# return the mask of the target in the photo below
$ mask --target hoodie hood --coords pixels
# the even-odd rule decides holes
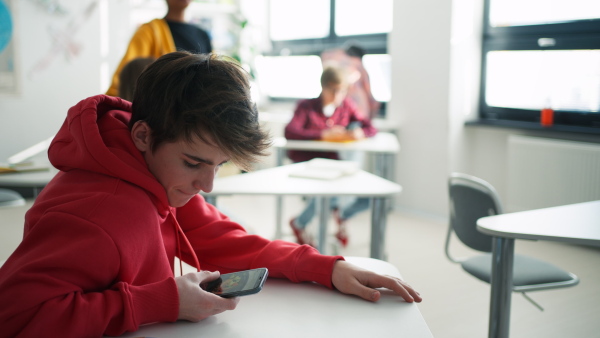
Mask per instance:
[[[150,172],[141,153],[135,146],[132,140],[128,125],[131,115],[131,103],[120,98],[103,95],[97,95],[83,100],[69,110],[65,121],[52,141],[48,151],[49,159],[53,166],[62,171],[68,171],[76,169],[84,170],[114,177],[141,187],[147,191],[157,199],[163,210],[169,206],[165,190]]]

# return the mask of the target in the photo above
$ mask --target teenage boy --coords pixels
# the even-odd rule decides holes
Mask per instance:
[[[0,269],[0,336],[19,337],[82,337],[120,334],[138,329],[141,324],[182,320],[197,321],[236,307],[240,298],[226,299],[200,289],[200,283],[214,280],[222,273],[267,266],[271,278],[286,278],[295,282],[310,281],[373,301],[381,297],[377,287],[391,288],[408,302],[421,301],[419,294],[403,281],[363,270],[344,261],[342,257],[321,255],[313,247],[246,234],[244,229],[205,201],[198,193],[211,191],[214,177],[220,166],[229,160],[247,170],[270,146],[269,137],[260,128],[256,109],[251,100],[247,74],[236,63],[214,55],[177,52],[164,55],[146,69],[139,78],[132,104],[119,98],[101,95],[83,100],[69,110],[66,120],[49,147],[49,159],[60,171],[44,189],[26,215],[23,241]],[[182,267],[174,267],[175,256],[195,267],[198,272],[181,275]]]

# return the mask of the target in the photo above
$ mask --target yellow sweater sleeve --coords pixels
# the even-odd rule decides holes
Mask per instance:
[[[127,63],[136,58],[145,57],[152,57],[157,58],[165,54],[176,51],[174,41],[167,22],[163,19],[155,19],[140,26],[133,36],[126,51],[126,52],[112,78],[111,85],[105,94],[118,97],[119,83],[119,76],[122,69]]]

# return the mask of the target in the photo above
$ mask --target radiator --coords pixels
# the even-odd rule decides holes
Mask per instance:
[[[508,198],[505,204],[505,212],[511,212],[541,208],[596,200],[600,200],[600,144],[511,135],[508,142]]]

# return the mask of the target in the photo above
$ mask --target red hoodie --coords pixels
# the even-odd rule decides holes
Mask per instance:
[[[181,208],[170,208],[165,190],[149,171],[141,154],[133,144],[127,127],[132,104],[118,98],[100,95],[83,100],[69,110],[67,118],[49,148],[49,158],[53,165],[61,170],[42,192],[26,215],[23,241],[0,269],[0,337],[82,337],[120,334],[137,330],[140,325],[155,322],[173,322],[178,318],[178,295],[174,277],[174,256],[198,268],[224,273],[267,266],[270,277],[287,278],[294,282],[314,281],[331,288],[331,276],[334,262],[342,257],[320,255],[314,248],[281,241],[271,241],[258,236],[250,235],[198,195]]]

